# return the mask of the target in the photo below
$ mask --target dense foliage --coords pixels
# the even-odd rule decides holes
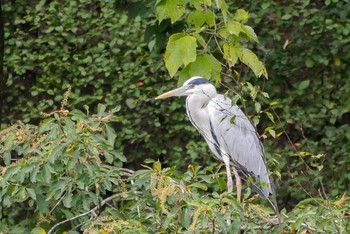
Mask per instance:
[[[280,229],[267,202],[252,196],[250,189],[245,187],[243,203],[237,202],[233,194],[226,194],[225,173],[209,153],[206,145],[186,119],[183,100],[171,100],[159,103],[152,98],[194,75],[201,75],[213,80],[219,89],[240,105],[251,118],[263,138],[269,166],[277,185],[279,203],[285,232],[345,233],[349,228],[348,174],[350,170],[349,121],[350,106],[346,99],[350,84],[349,57],[349,3],[342,1],[311,2],[294,0],[287,3],[264,1],[255,3],[202,0],[118,1],[39,1],[7,2],[2,6],[5,36],[4,71],[6,85],[2,90],[0,146],[0,232],[13,233],[77,232],[166,233],[172,232],[231,233],[243,230],[248,233],[261,232],[278,233]],[[227,225],[227,219],[232,219],[232,226]]]

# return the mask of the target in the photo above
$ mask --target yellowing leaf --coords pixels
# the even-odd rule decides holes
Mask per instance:
[[[196,38],[182,33],[178,33],[171,36],[169,40],[168,44],[166,48],[164,60],[165,60],[165,65],[169,72],[170,76],[173,77],[180,67],[180,66],[184,65],[185,66],[192,62],[196,61],[197,54],[196,50],[197,46]]]
[[[241,62],[247,65],[254,73],[257,77],[261,77],[259,76],[264,75],[267,79],[268,77],[267,72],[265,66],[251,50],[245,48],[239,47],[237,51],[238,56]]]
[[[258,38],[253,29],[254,28],[249,27],[251,26],[243,25],[244,31],[244,32],[247,36],[250,39],[258,43],[259,43]]]
[[[223,46],[224,55],[224,59],[226,59],[226,60],[231,67],[235,65],[238,59],[238,56],[236,52],[237,48],[228,43],[225,43]]]

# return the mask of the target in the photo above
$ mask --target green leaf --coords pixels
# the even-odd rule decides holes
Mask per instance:
[[[233,116],[230,120],[231,125],[232,124],[235,124],[236,116]]]
[[[198,11],[195,11],[191,12],[188,16],[188,21],[193,23],[194,24],[196,28],[200,28],[205,22],[205,17],[204,12]]]
[[[108,163],[112,164],[114,160],[113,155],[111,154],[107,151],[106,150],[103,154],[106,159]]]
[[[245,48],[239,47],[237,51],[240,61],[250,67],[256,76],[259,77],[262,75],[264,75],[267,79],[268,77],[267,72],[265,66],[251,50]]]
[[[301,90],[300,91],[305,89],[309,87],[310,83],[310,80],[305,80],[299,83],[294,85],[294,86],[297,90]]]
[[[26,188],[26,190],[29,196],[34,200],[36,200],[36,194],[34,190],[35,189],[30,188]]]
[[[11,163],[11,153],[9,152],[4,152],[3,157],[3,161],[4,159],[5,166],[9,166]]]
[[[44,229],[40,227],[35,227],[37,228],[32,229],[30,233],[33,234],[46,234],[46,233],[45,229]]]
[[[44,179],[45,183],[48,183],[46,184],[50,183],[51,178],[51,174],[49,166],[46,164],[44,166]]]
[[[72,196],[73,196],[71,192],[69,192],[64,196],[63,201],[63,205],[68,208],[71,208],[72,206]]]
[[[261,104],[259,102],[255,102],[255,109],[257,113],[260,113],[261,109]]]
[[[281,19],[284,20],[288,20],[292,18],[292,15],[290,14],[286,14],[282,16]]]
[[[126,104],[130,109],[134,109],[136,106],[136,101],[134,99],[128,98],[126,100]]]
[[[168,70],[171,77],[173,77],[178,70],[182,65],[187,65],[190,63],[195,61],[197,56],[196,48],[197,48],[196,38],[182,33],[178,33],[171,36],[169,40],[168,44],[166,48],[164,60],[165,60],[165,65]]]
[[[275,130],[271,129],[267,131],[269,132],[269,134],[274,138],[276,138],[276,134]]]
[[[210,61],[207,60],[205,56],[202,55],[197,57],[196,61],[190,64],[189,73],[191,77],[195,76],[199,76],[204,77],[208,79],[210,79],[211,75],[211,65]]]
[[[205,49],[207,48],[207,44],[203,37],[199,34],[197,33],[193,33],[192,35],[196,38],[197,42]]]
[[[122,162],[126,162],[127,160],[123,153],[114,151],[110,152],[118,159]]]
[[[160,1],[157,5],[156,7],[157,17],[159,24],[165,19],[169,17],[168,13],[165,2],[167,1],[163,0],[165,1]]]
[[[274,118],[274,116],[269,112],[265,112],[268,118],[274,123],[275,123]]]
[[[211,27],[215,25],[215,13],[211,11],[206,11],[205,14],[205,21],[207,25]]]
[[[100,116],[100,117],[104,115],[106,109],[106,105],[99,103],[97,107],[98,116]]]
[[[108,125],[105,125],[106,128],[107,140],[109,144],[109,145],[113,147],[115,142],[115,140],[117,136],[117,133],[116,135],[115,130]]]
[[[237,38],[242,30],[242,24],[236,21],[230,21],[226,26],[227,31],[231,34],[233,34],[237,36]]]
[[[178,86],[180,86],[189,78],[195,76],[201,76],[208,79],[215,78],[218,83],[220,80],[221,65],[219,61],[213,56],[209,54],[203,54],[205,55],[201,55],[197,56],[196,61],[187,65],[184,69],[183,68],[179,74]]]
[[[152,168],[158,172],[160,172],[162,168],[161,167],[161,163],[159,161],[155,161],[157,162],[154,162],[153,166],[154,167]]]
[[[171,23],[175,23],[176,21],[180,19],[180,18],[185,12],[185,10],[186,0],[166,0],[165,6],[171,20]]]
[[[249,18],[249,13],[243,9],[238,9],[235,14],[234,19],[237,20],[244,22],[247,22]]]
[[[222,67],[220,62],[211,54],[203,54],[204,58],[211,64],[211,77],[215,79],[217,84],[221,82],[221,75]]]
[[[196,183],[192,183],[190,186],[190,187],[194,187],[205,191],[209,188],[203,183],[199,182],[194,182]]]

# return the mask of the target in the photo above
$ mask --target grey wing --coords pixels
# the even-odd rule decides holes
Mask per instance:
[[[231,166],[234,166],[244,180],[252,180],[252,186],[254,190],[265,198],[273,194],[264,156],[263,148],[256,131],[252,124],[239,107],[231,104],[231,100],[221,95],[216,95],[207,106],[211,124],[219,145],[221,153],[227,155],[230,159]]]

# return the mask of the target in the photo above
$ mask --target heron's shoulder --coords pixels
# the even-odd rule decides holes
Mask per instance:
[[[232,103],[231,99],[221,94],[220,94],[216,95],[216,96],[212,98],[212,102],[215,104],[223,104],[231,106],[232,104]]]

